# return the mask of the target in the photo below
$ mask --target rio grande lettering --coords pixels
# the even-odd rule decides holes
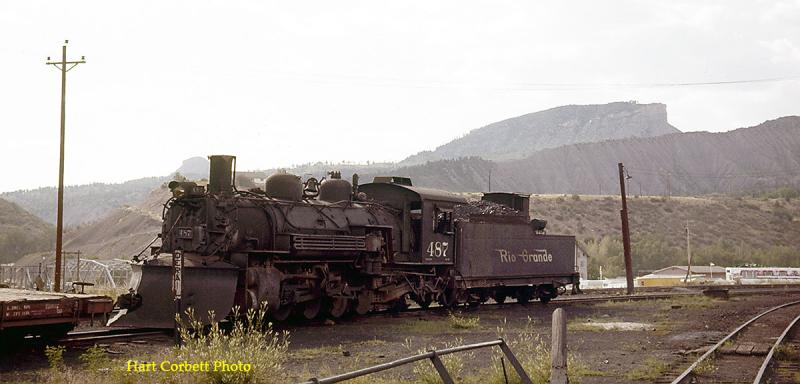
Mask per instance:
[[[512,253],[505,249],[496,249],[499,255],[500,261],[502,263],[514,263],[518,262],[529,263],[548,263],[553,261],[553,256],[545,249],[534,249],[532,253],[528,253],[527,249],[523,249],[521,253],[517,254]]]

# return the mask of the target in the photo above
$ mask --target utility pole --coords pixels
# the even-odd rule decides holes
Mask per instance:
[[[68,40],[65,40],[62,50],[62,61],[51,61],[49,56],[47,59],[46,65],[53,65],[61,71],[61,107],[60,140],[59,175],[57,205],[57,228],[56,239],[54,288],[57,293],[61,290],[62,241],[63,229],[63,189],[64,167],[65,118],[66,73],[79,64],[85,63],[85,58],[83,55],[79,61],[67,61],[67,46]]]
[[[621,216],[624,254],[624,258],[626,271],[627,294],[634,294],[632,263],[631,257],[629,228],[626,195],[624,169],[623,163],[618,163],[620,185],[620,189],[622,204],[622,208],[620,212]]]
[[[689,221],[687,220],[685,228],[687,247],[687,272],[684,283],[688,282],[691,276],[691,255],[690,236]]]
[[[671,172],[670,170],[667,174],[667,199],[670,199],[671,195]]]

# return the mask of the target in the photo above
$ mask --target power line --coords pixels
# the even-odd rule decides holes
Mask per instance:
[[[710,86],[781,82],[800,80],[800,75],[793,75],[776,77],[724,80],[713,81],[708,80],[688,82],[684,81],[676,82],[636,82],[626,83],[554,82],[534,82],[502,83],[494,85],[483,85],[471,83],[434,80],[423,80],[395,77],[348,74],[303,73],[276,69],[270,69],[269,73],[300,78],[302,80],[320,84],[346,84],[373,87],[431,88],[455,88],[516,91],[567,91],[588,90],[610,88],[660,88]]]

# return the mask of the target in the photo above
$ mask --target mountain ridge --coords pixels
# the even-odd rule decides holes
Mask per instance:
[[[573,105],[561,106],[506,119],[472,130],[464,136],[439,146],[434,151],[422,151],[401,161],[398,165],[405,166],[421,164],[428,161],[478,156],[488,160],[497,161],[519,159],[539,150],[577,143],[592,142],[630,137],[650,137],[673,133],[680,133],[678,129],[668,123],[666,105],[661,103],[641,104],[634,102],[613,102],[605,104]]]

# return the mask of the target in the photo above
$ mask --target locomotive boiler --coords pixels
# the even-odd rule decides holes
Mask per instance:
[[[566,285],[579,283],[575,267],[575,237],[544,234],[543,221],[529,219],[529,197],[521,194],[489,193],[483,195],[484,202],[509,208],[510,215],[469,214],[467,200],[457,194],[412,186],[410,178],[377,176],[374,182],[360,185],[355,175],[351,184],[334,171],[320,182],[314,178],[304,179],[288,173],[276,173],[267,178],[263,189],[238,190],[235,186],[235,156],[210,156],[210,176],[206,187],[190,182],[170,182],[173,197],[165,204],[160,246],[148,259],[133,261],[134,277],[130,292],[118,298],[121,316],[111,322],[151,327],[172,327],[175,311],[191,308],[206,321],[211,312],[218,318],[226,317],[235,305],[247,310],[266,303],[270,317],[280,322],[292,315],[308,319],[324,316],[339,318],[349,313],[364,314],[374,309],[405,309],[410,300],[424,308],[435,302],[448,307],[461,304],[476,305],[491,298],[500,303],[511,297],[522,303],[536,298],[547,303]],[[181,296],[176,309],[175,291]]]

